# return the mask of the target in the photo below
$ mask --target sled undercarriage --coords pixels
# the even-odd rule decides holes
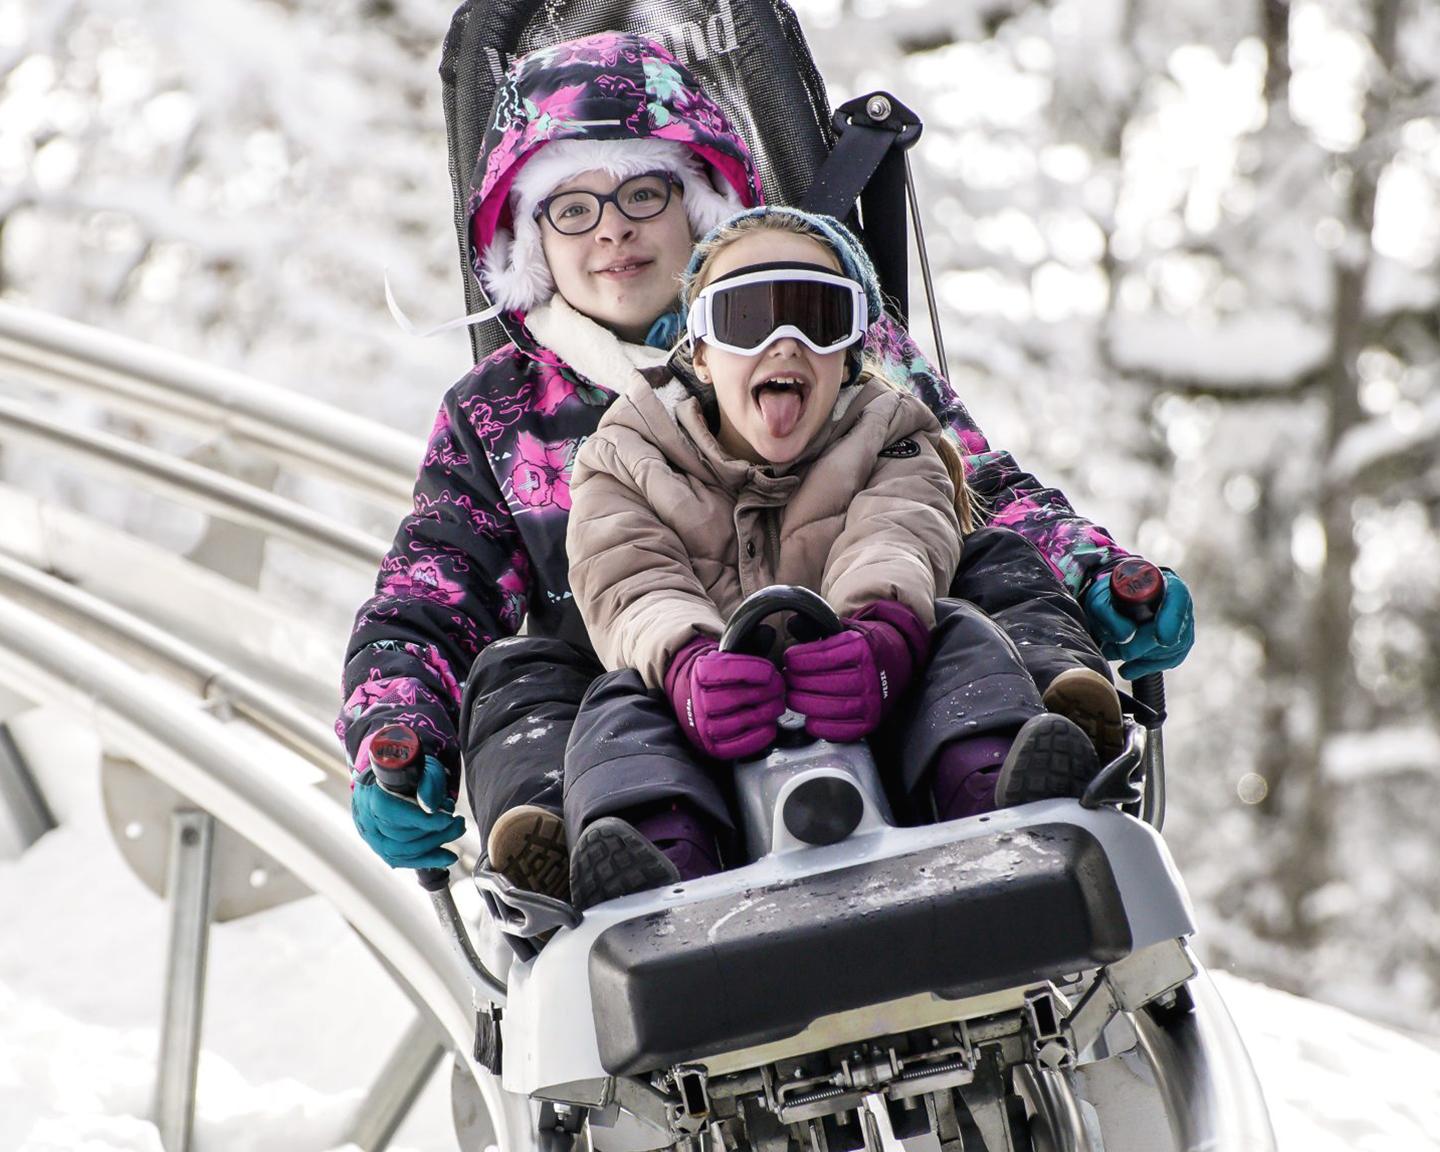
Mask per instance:
[[[900,1152],[1029,1152],[1038,1147],[1066,1148],[1052,1129],[1055,1111],[1080,1123],[1092,1149],[1132,1147],[1118,1140],[1106,1141],[1096,1107],[1074,1091],[1077,1076],[1110,1061],[1121,1066],[1102,1070],[1106,1078],[1143,1082],[1143,1063],[1135,1055],[1140,1038],[1128,1012],[1115,1007],[1116,999],[1146,998],[1160,1013],[1188,1010],[1182,983],[1196,973],[1188,954],[1178,942],[1157,947],[1120,973],[1118,965],[1090,980],[990,995],[940,1008],[958,1017],[878,1037],[854,1020],[856,1040],[730,1072],[703,1065],[677,1065],[655,1075],[648,1084],[617,1089],[613,1080],[601,1089],[635,1107],[637,1093],[652,1093],[652,1120],[667,1125],[678,1149],[771,1152]],[[591,1148],[612,1147],[603,1130],[619,1116],[620,1100],[609,1100],[589,1110]],[[921,997],[886,1007],[887,1013],[924,1019],[939,1014],[933,998]],[[1103,1001],[1110,1017],[1078,1010],[1089,992],[1091,1006]],[[1166,1145],[1151,1133],[1141,1147],[1158,1150]],[[818,1031],[844,1030],[844,1021],[834,1021]],[[1152,997],[1155,981],[1171,985]]]
[[[1143,1144],[1104,1134],[1095,1093],[1157,1082],[1145,1054],[1168,1024],[1188,1016],[1195,965],[1184,939],[1193,931],[1180,889],[1162,882],[1174,876],[1162,843],[1144,825],[1120,813],[1053,801],[944,826],[864,832],[832,847],[765,859],[745,869],[600,906],[511,973],[503,1077],[506,1088],[548,1102],[558,1140],[567,1125],[595,1152],[667,1148],[770,1152],[886,1150],[941,1152],[1029,1152],[1033,1149],[1166,1149],[1153,1126],[1170,1126],[1157,1097]],[[989,949],[975,934],[983,925],[999,937]],[[817,1005],[855,1005],[813,1016]],[[1070,1136],[1077,1127],[1092,1134],[1079,1145]]]

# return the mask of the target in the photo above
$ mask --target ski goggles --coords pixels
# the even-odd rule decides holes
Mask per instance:
[[[687,315],[687,331],[692,346],[702,340],[711,347],[743,355],[758,353],[779,339],[792,336],[820,355],[832,353],[853,345],[864,336],[868,311],[864,288],[855,280],[819,267],[789,265],[755,267],[709,284],[694,300]]]

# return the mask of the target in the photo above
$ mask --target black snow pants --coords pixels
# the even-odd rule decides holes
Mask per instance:
[[[961,561],[949,592],[950,598],[967,601],[983,610],[1014,643],[1027,670],[1042,693],[1057,675],[1072,668],[1087,667],[1112,680],[1110,667],[1087,629],[1083,608],[1061,582],[1038,549],[1026,538],[1006,528],[983,528],[966,536]]]
[[[479,832],[485,838],[500,813],[520,804],[533,804],[561,812],[565,751],[582,697],[604,669],[592,652],[555,638],[519,636],[496,641],[483,649],[472,666],[463,692],[461,718],[464,734],[462,761],[467,792]]]
[[[592,653],[557,638],[513,637],[485,647],[470,671],[462,704],[465,786],[482,837],[503,810],[527,802],[565,812],[570,835],[593,818],[662,799],[687,798],[724,828],[732,822],[727,773],[692,747],[680,731],[662,692],[648,692],[632,669],[606,673]],[[1030,541],[1005,528],[985,528],[968,535],[950,597],[939,602],[930,666],[906,702],[876,738],[879,760],[899,766],[899,791],[913,791],[946,740],[1013,728],[1041,710],[1040,693],[1062,670],[1082,666],[1110,674],[1084,624],[1083,612]],[[568,778],[564,769],[567,746],[572,745]]]

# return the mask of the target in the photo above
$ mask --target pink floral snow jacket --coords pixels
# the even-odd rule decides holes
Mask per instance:
[[[355,762],[365,737],[385,723],[406,722],[419,731],[425,750],[458,772],[458,714],[463,682],[478,652],[498,638],[514,634],[527,616],[529,632],[590,646],[568,585],[565,545],[572,469],[580,444],[593,432],[616,394],[581,376],[533,338],[518,311],[502,318],[511,341],[456,382],[443,399],[414,488],[414,503],[378,573],[375,595],[360,608],[347,649],[343,707],[336,725],[357,774],[367,765]],[[496,228],[505,226],[509,186],[531,152],[552,139],[658,137],[687,143],[751,206],[761,199],[748,147],[690,75],[662,46],[643,37],[607,32],[520,59],[498,94],[470,196],[472,264],[477,270]],[[932,371],[905,330],[885,320],[870,331],[867,347],[930,408],[965,451],[968,480],[993,525],[1013,528],[1034,542],[1074,594],[1125,555],[1104,530],[1077,516],[1061,492],[1041,485],[1006,453],[992,450],[947,382]]]

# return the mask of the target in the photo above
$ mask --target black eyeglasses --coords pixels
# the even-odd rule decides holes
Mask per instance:
[[[639,175],[626,180],[612,192],[607,194],[579,190],[562,192],[546,198],[537,205],[534,218],[545,217],[556,231],[566,235],[581,235],[594,229],[601,221],[605,205],[611,203],[628,219],[636,222],[652,219],[663,213],[669,205],[675,188],[683,186],[672,173],[658,171]]]

